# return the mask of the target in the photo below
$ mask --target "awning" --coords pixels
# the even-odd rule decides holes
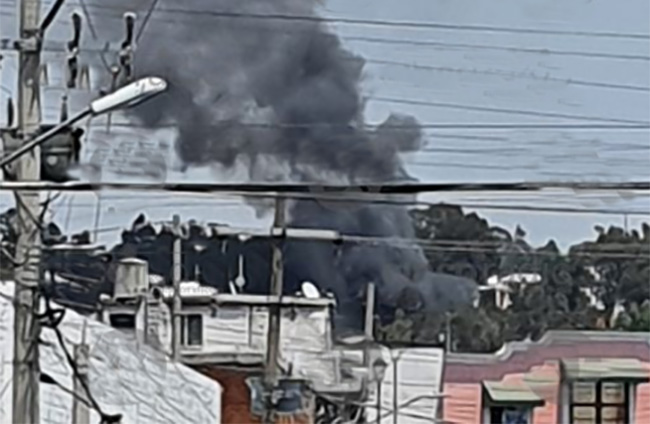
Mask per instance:
[[[563,377],[569,380],[595,380],[626,381],[642,383],[650,381],[650,365],[636,359],[610,358],[603,359],[593,358],[581,358],[577,359],[569,359],[561,361]]]
[[[505,405],[509,406],[518,405],[534,407],[539,406],[543,406],[545,402],[541,397],[536,394],[529,388],[523,384],[498,382],[492,381],[483,381],[483,391],[486,398],[492,405]]]

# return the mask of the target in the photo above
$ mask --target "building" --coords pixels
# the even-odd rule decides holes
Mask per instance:
[[[180,287],[181,309],[180,360],[219,382],[223,387],[222,419],[224,423],[257,423],[261,412],[259,404],[260,390],[259,380],[266,358],[268,316],[269,308],[279,300],[273,296],[238,294],[233,286],[233,293],[219,293],[216,289],[193,282],[183,282]],[[297,403],[286,402],[288,410],[280,410],[278,414],[296,423],[314,421],[319,409],[325,409],[326,399],[345,397],[360,402],[363,389],[363,375],[354,369],[362,364],[345,361],[343,349],[334,344],[332,332],[332,315],[335,301],[328,297],[283,296],[281,300],[280,365],[287,377],[283,384],[304,384],[303,394]],[[174,292],[172,287],[161,285],[161,279],[148,275],[147,262],[136,259],[125,259],[118,266],[114,296],[101,298],[100,319],[111,326],[134,334],[142,343],[146,343],[167,354],[172,352],[172,307]]]
[[[83,388],[73,376],[73,370],[66,358],[65,349],[74,356],[79,374],[85,376],[92,396],[105,414],[122,414],[122,423],[170,423],[221,424],[221,407],[222,391],[219,384],[186,366],[172,362],[155,349],[141,343],[132,335],[114,329],[91,318],[83,317],[69,309],[64,309],[62,320],[58,326],[65,348],[61,346],[54,329],[43,327],[39,352],[42,376],[40,386],[40,415],[42,424],[85,424],[99,422],[99,414],[80,400],[88,398]],[[12,414],[13,306],[14,282],[0,283],[0,354],[2,358],[0,369],[0,423],[13,423]]]
[[[444,396],[441,392],[441,387],[444,358],[444,350],[439,348],[382,348],[378,356],[374,351],[372,362],[380,355],[386,365],[383,378],[370,380],[366,412],[367,422],[377,423],[377,410],[382,410],[380,423],[387,424],[396,422],[400,424],[425,424],[433,422],[437,415],[440,401]],[[381,397],[376,396],[381,390]],[[376,407],[380,404],[381,408]]]
[[[541,275],[534,273],[516,273],[503,276],[493,275],[488,278],[486,286],[480,286],[479,291],[483,293],[481,297],[484,302],[491,303],[501,309],[506,309],[512,304],[511,293],[516,292],[521,292],[531,285],[538,284],[542,281]]]
[[[515,342],[507,344],[496,354],[469,354],[447,353],[443,376],[444,398],[442,416],[445,421],[461,424],[507,423],[534,424],[574,423],[579,424],[639,424],[650,423],[650,335],[646,333],[551,331],[538,341]]]

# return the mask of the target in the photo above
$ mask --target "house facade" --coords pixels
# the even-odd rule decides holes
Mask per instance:
[[[640,424],[650,422],[650,335],[642,333],[559,331],[550,331],[538,342],[516,342],[507,344],[496,354],[446,354],[443,379],[444,397],[441,413],[443,420],[460,424],[510,423],[527,424]]]

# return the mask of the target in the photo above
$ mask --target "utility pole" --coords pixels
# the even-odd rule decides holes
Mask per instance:
[[[267,348],[264,380],[264,384],[266,395],[266,406],[264,420],[264,424],[273,424],[274,420],[274,411],[273,398],[272,394],[276,386],[278,378],[278,365],[280,346],[281,298],[283,290],[283,272],[282,243],[284,238],[286,215],[285,199],[277,196],[276,200],[273,233],[274,237],[272,251],[271,295],[274,299],[269,309],[267,341]]]
[[[16,258],[18,265],[15,271],[14,330],[13,397],[13,423],[39,423],[39,382],[40,378],[38,344],[40,329],[35,316],[39,306],[38,280],[40,232],[38,226],[38,221],[40,214],[39,191],[15,192],[18,221],[18,236],[16,248]],[[41,4],[40,0],[20,0],[19,19],[20,40],[17,44],[19,50],[17,71],[18,77],[18,135],[25,144],[40,131],[41,119],[40,88],[40,57],[41,47],[40,10]],[[40,148],[36,147],[18,160],[16,164],[16,176],[18,181],[40,181]]]
[[[374,323],[375,317],[374,313],[375,295],[375,285],[373,282],[369,282],[366,289],[365,319],[364,328],[365,338],[364,343],[363,362],[365,369],[369,369],[370,365],[370,357],[371,343],[374,339]]]
[[[172,322],[173,326],[172,333],[172,356],[174,361],[177,362],[180,360],[181,330],[181,296],[180,289],[182,274],[182,253],[180,215],[173,215],[173,231],[174,235],[173,250],[173,284],[174,292],[172,310]]]

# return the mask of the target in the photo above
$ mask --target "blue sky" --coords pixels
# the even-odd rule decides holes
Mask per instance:
[[[366,116],[369,123],[381,122],[390,112],[410,113],[426,124],[614,124],[622,122],[649,123],[650,108],[650,4],[645,0],[517,0],[490,1],[484,0],[333,0],[324,4],[324,14],[335,17],[576,32],[641,34],[638,38],[512,33],[502,32],[405,28],[340,23],[333,26],[349,48],[367,59],[364,93],[368,96]],[[650,159],[650,134],[648,130],[592,129],[485,130],[460,128],[426,131],[426,149],[403,158],[410,173],[427,182],[552,180],[575,181],[625,181],[648,178]],[[176,210],[185,217],[249,226],[265,226],[270,219],[257,219],[252,211],[235,199],[188,196],[175,200],[159,193],[144,194],[104,193],[99,226],[106,229],[128,224],[142,208],[155,220],[169,219]],[[624,223],[624,215],[566,214],[478,210],[493,223],[513,229],[520,222],[534,245],[553,237],[564,246],[593,235],[594,224]],[[650,211],[648,195],[633,196],[555,193],[532,196],[475,194],[424,196],[424,200],[491,204],[553,206]],[[62,196],[55,210],[57,223],[67,223],[70,231],[93,227],[96,195]],[[56,120],[65,54],[48,52],[45,56],[50,72],[50,86],[45,88],[44,119]],[[213,168],[193,170],[184,176],[170,168],[167,180],[242,180],[243,172]],[[110,137],[100,133],[103,123],[96,119],[90,145],[99,139],[135,141],[145,139],[172,142],[173,133],[137,134],[114,128]],[[0,0],[0,37],[14,37],[15,0]],[[52,29],[50,41],[59,45],[69,37],[67,15],[77,3],[70,1]],[[2,103],[14,85],[15,60],[8,53],[2,68]],[[72,93],[71,110],[79,108],[91,98],[91,93]],[[86,31],[84,44],[90,50],[100,47]],[[106,230],[101,239],[106,242],[114,240],[120,232]],[[12,204],[10,195],[2,192],[0,204]],[[629,216],[628,225],[637,226],[642,219]]]

